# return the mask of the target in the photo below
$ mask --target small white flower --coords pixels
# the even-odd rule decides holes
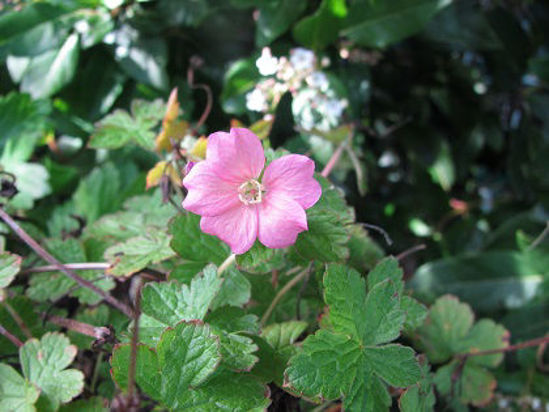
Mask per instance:
[[[121,59],[126,57],[129,55],[129,51],[128,47],[120,45],[116,47],[115,51],[115,55],[117,59]]]
[[[312,51],[302,48],[295,48],[290,51],[290,62],[296,71],[306,70],[310,70],[314,69],[315,59],[315,55]]]
[[[324,102],[323,108],[326,115],[333,118],[338,118],[342,115],[343,111],[347,106],[347,101],[345,100],[333,99],[329,99]]]
[[[329,87],[329,82],[327,77],[323,72],[315,71],[308,76],[306,80],[309,85],[322,91],[326,91]]]
[[[271,51],[269,47],[264,47],[262,50],[261,57],[256,60],[256,65],[261,75],[266,76],[272,75],[277,72],[278,63],[278,59],[272,56]]]
[[[256,88],[252,91],[246,94],[246,106],[248,110],[260,112],[266,111],[268,108],[266,99],[262,91]]]
[[[74,26],[75,30],[79,33],[85,33],[89,31],[90,27],[89,23],[85,20],[84,19],[77,21]]]

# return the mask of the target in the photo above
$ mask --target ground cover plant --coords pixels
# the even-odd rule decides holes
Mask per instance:
[[[155,0],[3,1],[0,13],[0,411],[146,410],[241,411],[385,411],[546,410],[549,404],[546,346],[549,342],[547,168],[549,152],[547,4],[528,0],[312,0]]]

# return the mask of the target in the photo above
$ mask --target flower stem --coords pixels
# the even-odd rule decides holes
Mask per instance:
[[[265,312],[261,319],[260,323],[260,327],[263,327],[270,317],[273,311],[276,306],[286,293],[290,290],[300,281],[309,274],[309,266],[303,270],[286,284],[277,294]]]
[[[91,290],[103,298],[108,303],[128,316],[133,318],[133,312],[131,308],[125,304],[119,301],[87,280],[80,277],[72,270],[66,267],[50,254],[12,219],[12,218],[4,209],[0,207],[0,217],[17,235],[23,241],[41,257],[46,261],[62,272],[81,286]]]
[[[222,264],[218,267],[217,274],[219,276],[236,261],[236,255],[234,254],[232,254],[228,256]]]

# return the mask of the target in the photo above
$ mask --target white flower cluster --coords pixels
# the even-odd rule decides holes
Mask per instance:
[[[318,69],[317,57],[312,51],[302,48],[291,49],[289,58],[285,57],[276,58],[272,54],[270,48],[265,47],[255,63],[261,75],[267,77],[257,84],[246,96],[246,105],[249,110],[265,113],[274,111],[282,96],[287,92],[292,93],[293,97],[292,110],[295,118],[300,127],[306,130],[316,129],[327,131],[339,125],[341,117],[348,104],[346,100],[339,97],[331,86],[328,76]],[[323,67],[330,63],[322,61]]]

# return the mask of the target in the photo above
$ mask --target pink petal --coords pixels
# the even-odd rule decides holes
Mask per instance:
[[[255,241],[257,236],[258,226],[258,209],[255,205],[247,206],[242,204],[230,210],[221,215],[212,217],[202,217],[200,224],[202,230],[206,233],[214,235],[218,237],[229,245],[233,253],[238,254],[244,253],[251,248]]]
[[[259,231],[258,236],[261,243],[270,248],[283,248],[291,245],[295,243],[299,233],[308,229],[305,211],[301,205],[296,201],[283,192],[275,191],[271,191],[265,194],[264,200],[259,206]]]
[[[250,179],[258,177],[263,169],[265,160],[264,153],[261,143],[258,137],[249,130],[241,128],[232,128],[229,133],[221,132],[212,133],[208,138],[207,151],[206,160],[214,166],[217,174],[227,180],[238,181],[242,183]]]
[[[188,189],[188,193],[182,204],[185,209],[197,214],[204,216],[214,216],[222,214],[240,205],[241,203],[238,197],[238,183],[229,182],[220,178],[214,171],[212,165],[205,160],[194,165],[190,172],[183,180],[183,185]]]
[[[286,155],[271,162],[266,168],[262,182],[267,192],[272,191],[283,192],[290,197],[299,203],[304,209],[308,209],[316,203],[320,197],[322,192],[320,184],[313,178],[315,165],[313,161],[306,156],[293,154],[291,155]]]

